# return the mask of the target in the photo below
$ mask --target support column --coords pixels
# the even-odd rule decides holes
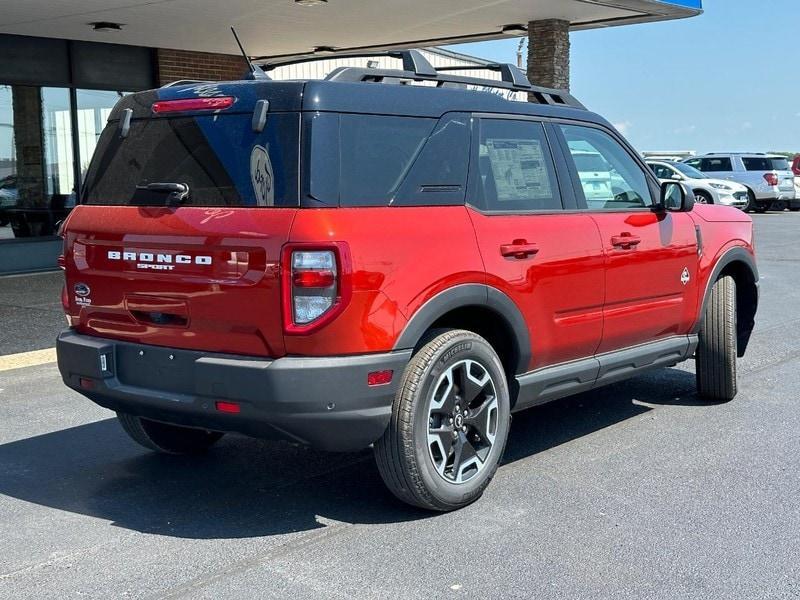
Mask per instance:
[[[527,75],[532,84],[544,87],[570,90],[570,41],[569,32],[570,22],[551,18],[550,20],[533,21],[528,24],[528,50]]]

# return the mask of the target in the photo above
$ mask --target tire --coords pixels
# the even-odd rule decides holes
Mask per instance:
[[[415,353],[406,368],[394,402],[389,426],[374,448],[378,469],[389,490],[403,502],[432,511],[451,511],[466,506],[479,498],[495,474],[505,448],[510,424],[510,397],[505,372],[496,352],[485,339],[471,332],[462,330],[435,330]]]
[[[790,204],[789,209],[792,212],[796,212],[800,211],[800,206],[791,206]]]
[[[703,315],[703,319],[699,334],[699,343],[696,354],[696,378],[699,397],[715,402],[728,402],[737,395],[737,373],[736,288],[734,279],[730,276],[723,276],[714,283]]]
[[[695,196],[695,202],[701,204],[713,204],[713,198],[706,192],[702,190],[695,190],[694,194]]]
[[[124,413],[117,412],[117,417],[125,432],[136,442],[148,449],[167,454],[182,455],[203,453],[219,440],[225,434],[218,432],[212,432],[204,430],[163,423]]]
[[[756,204],[756,200],[755,195],[753,191],[748,189],[748,202],[744,209],[745,213],[756,210],[757,205]]]

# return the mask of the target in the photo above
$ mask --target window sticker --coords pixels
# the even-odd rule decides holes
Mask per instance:
[[[274,200],[273,171],[268,152],[264,147],[257,145],[253,147],[250,159],[250,173],[257,206],[274,206]]]
[[[544,160],[543,149],[539,140],[516,139],[488,139],[486,143],[487,151],[490,161],[497,191],[497,197],[499,201],[509,201],[548,198],[553,196]]]

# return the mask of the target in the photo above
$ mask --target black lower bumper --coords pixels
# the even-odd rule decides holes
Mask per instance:
[[[393,399],[412,351],[323,358],[286,357],[272,360],[141,345],[82,335],[66,329],[57,340],[58,366],[65,384],[106,408],[169,423],[226,432],[237,432],[257,437],[274,437],[275,433],[325,450],[346,451],[364,448],[378,439],[388,426]],[[391,383],[377,386],[367,385],[367,376],[371,371],[394,371]],[[221,412],[216,406],[219,401],[237,403],[240,413]]]

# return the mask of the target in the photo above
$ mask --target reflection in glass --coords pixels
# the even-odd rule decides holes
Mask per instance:
[[[80,163],[81,181],[84,180],[90,161],[98,142],[100,136],[113,107],[119,99],[126,95],[126,92],[95,90],[84,90],[78,89],[76,93],[79,149],[80,153]]]
[[[28,86],[0,86],[0,239],[53,236],[57,222],[63,218],[74,203],[74,179],[69,90],[62,88],[43,88]]]

